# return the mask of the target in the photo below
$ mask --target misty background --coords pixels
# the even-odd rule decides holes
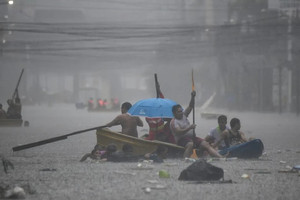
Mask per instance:
[[[211,106],[241,111],[278,112],[291,112],[299,114],[300,68],[299,63],[300,31],[299,0],[161,0],[58,0],[54,1],[38,0],[15,0],[11,6],[7,0],[0,0],[0,101],[6,110],[6,100],[12,96],[22,69],[24,73],[19,88],[19,92],[23,105],[35,105],[86,102],[90,97],[106,99],[117,98],[122,102],[127,101],[133,103],[139,99],[155,97],[154,73],[156,73],[164,96],[184,105],[188,103],[192,86],[191,72],[193,68],[197,94],[196,105],[201,106],[211,95],[216,94]]]

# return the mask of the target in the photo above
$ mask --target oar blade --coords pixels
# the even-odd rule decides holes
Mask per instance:
[[[193,72],[193,68],[192,70],[192,91],[195,91],[194,79]]]

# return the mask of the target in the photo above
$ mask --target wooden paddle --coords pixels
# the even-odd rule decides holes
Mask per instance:
[[[155,85],[157,97],[158,99],[160,95],[159,94],[159,87],[158,89],[159,85],[157,76],[156,72],[154,75],[155,79]]]
[[[193,129],[193,140],[194,146],[192,155],[189,157],[197,159],[198,158],[195,147],[196,146],[195,142],[196,140],[195,129]],[[195,124],[195,100],[193,106],[192,112],[193,110],[193,124]],[[194,79],[193,74],[193,68],[192,70],[192,91],[195,91]]]
[[[13,151],[18,151],[34,147],[43,145],[54,142],[62,140],[67,139],[68,136],[70,136],[86,132],[93,130],[100,129],[107,127],[108,126],[97,126],[99,127],[95,127],[87,129],[77,131],[67,134],[60,136],[47,139],[35,142],[22,145],[18,146],[12,148]]]
[[[20,82],[21,79],[24,71],[24,68],[23,68],[19,77],[16,87],[12,96],[12,99],[14,99],[17,94],[17,98],[18,96],[18,89]]]
[[[195,91],[194,79],[193,74],[193,68],[192,70],[192,91]],[[193,125],[195,122],[195,103],[194,101],[193,108]],[[193,129],[193,135],[195,138],[195,129]]]

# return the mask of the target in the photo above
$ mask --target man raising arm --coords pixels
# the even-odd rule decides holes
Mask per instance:
[[[179,105],[174,105],[172,109],[172,111],[174,115],[174,117],[171,122],[170,127],[175,137],[176,141],[179,146],[183,146],[185,149],[183,157],[190,157],[194,146],[194,142],[195,142],[195,146],[199,148],[200,147],[208,152],[211,156],[218,157],[222,157],[218,152],[209,145],[206,141],[201,138],[197,137],[195,137],[193,142],[193,129],[197,128],[196,127],[196,124],[190,124],[190,123],[187,117],[188,117],[194,106],[196,92],[194,90],[191,94],[191,99],[188,107],[183,111],[182,107]]]

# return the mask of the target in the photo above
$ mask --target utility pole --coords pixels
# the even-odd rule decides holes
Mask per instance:
[[[278,67],[278,73],[279,71],[278,76],[278,90],[279,94],[278,92],[279,104],[279,114],[283,113],[282,112],[282,66],[281,63]]]
[[[296,66],[294,66],[296,69],[296,75],[297,73],[296,80],[296,89],[295,87],[296,91],[296,112],[298,117],[300,113],[300,96],[299,98],[300,94],[300,67],[299,63],[300,62],[295,62],[297,63]],[[300,23],[299,12],[299,8],[296,9],[296,14],[295,19],[296,25],[299,25]],[[297,61],[300,59],[298,58],[297,58]],[[298,37],[300,36],[298,35],[297,35]]]
[[[287,36],[287,56],[288,66],[291,62],[292,64],[292,34],[291,36],[292,30],[292,10],[289,10],[288,13],[288,19]],[[289,69],[288,67],[288,88],[287,105],[287,110],[289,111],[291,110],[292,98],[292,69]]]

